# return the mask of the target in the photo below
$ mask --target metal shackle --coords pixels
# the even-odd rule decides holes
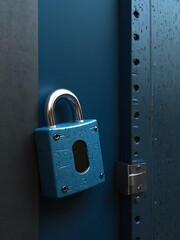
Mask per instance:
[[[47,100],[45,110],[47,124],[48,126],[52,126],[56,125],[55,114],[55,106],[57,101],[62,98],[66,100],[70,103],[72,107],[74,112],[74,116],[75,120],[83,120],[83,117],[81,105],[77,97],[70,91],[66,89],[58,89],[51,93]]]

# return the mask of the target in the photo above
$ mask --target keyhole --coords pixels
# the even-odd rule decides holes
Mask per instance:
[[[77,172],[82,173],[86,171],[89,167],[89,161],[88,157],[87,146],[85,142],[81,140],[77,140],[73,145],[72,147],[73,151],[74,159],[75,163],[75,167],[77,171]]]

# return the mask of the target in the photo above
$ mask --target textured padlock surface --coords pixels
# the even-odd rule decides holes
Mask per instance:
[[[101,150],[99,138],[99,134],[97,130],[97,120],[84,120],[82,121],[74,121],[76,122],[58,124],[54,126],[39,128],[35,130],[36,136],[36,141],[40,174],[42,191],[45,196],[50,197],[60,198],[89,188],[101,183],[105,180],[104,173]],[[86,143],[89,162],[89,168],[85,172],[81,173],[77,172],[75,165],[74,157],[72,147],[74,143],[79,140],[81,140]],[[68,188],[68,192],[63,192],[62,189],[63,185]],[[54,139],[54,133],[61,137],[57,140]]]

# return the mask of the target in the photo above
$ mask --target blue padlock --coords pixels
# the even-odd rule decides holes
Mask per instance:
[[[87,189],[95,186],[105,181],[105,178],[103,165],[99,135],[99,131],[96,119],[83,120],[82,109],[79,101],[73,93],[65,89],[59,89],[52,93],[47,100],[46,107],[46,117],[48,126],[35,129],[36,142],[41,185],[44,196],[55,198],[61,198]],[[56,124],[55,117],[55,104],[61,98],[65,99],[71,104],[74,115],[74,120],[71,122]]]

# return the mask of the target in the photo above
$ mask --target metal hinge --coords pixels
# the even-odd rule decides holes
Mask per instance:
[[[116,166],[116,186],[118,191],[126,195],[130,195],[138,193],[145,192],[147,189],[147,167],[146,163],[141,163],[130,165],[127,164],[119,161],[117,161]]]

